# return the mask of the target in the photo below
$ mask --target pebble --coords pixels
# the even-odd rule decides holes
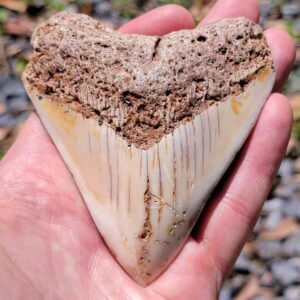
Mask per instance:
[[[7,106],[5,102],[0,101],[0,115],[4,114],[6,112]]]
[[[273,296],[271,299],[271,297],[261,296],[257,296],[251,299],[256,300],[274,300]]]
[[[263,229],[266,230],[271,230],[275,228],[279,224],[283,217],[282,212],[283,211],[277,210],[276,211],[272,211],[265,219],[263,222]]]
[[[261,275],[259,282],[262,287],[270,287],[274,286],[274,280],[273,276],[271,272],[266,271],[266,272]]]
[[[240,290],[242,286],[244,286],[247,281],[248,277],[248,276],[237,273],[232,279],[231,282],[230,286],[233,294],[235,294]]]
[[[282,212],[286,215],[297,219],[300,220],[300,200],[296,199],[292,199],[294,200],[286,201],[286,202],[284,206]]]
[[[248,257],[242,252],[239,256],[235,264],[234,269],[238,272],[245,274],[246,273],[247,275],[250,271],[250,262]]]
[[[4,114],[0,116],[0,127],[6,128],[13,127],[17,122],[16,118],[14,118],[9,114]]]
[[[253,229],[253,232],[258,234],[261,230],[263,226],[264,220],[260,215]]]
[[[274,276],[283,286],[287,286],[292,284],[295,283],[299,283],[300,281],[300,268],[294,263],[292,259],[288,260],[280,260],[272,262],[271,267],[272,273],[273,271]]]
[[[291,177],[290,176],[288,180],[287,178],[283,181],[287,181],[289,180],[290,182],[287,184],[282,183],[282,184],[277,187],[274,192],[274,195],[281,198],[288,199],[293,197],[296,188],[298,187],[294,187],[291,182]]]
[[[284,292],[284,298],[288,300],[299,300],[300,298],[300,286],[290,286],[292,287],[288,287]]]
[[[282,250],[280,241],[274,240],[258,240],[257,245],[257,253],[260,258],[264,260],[267,260],[275,258],[281,255]]]
[[[250,267],[251,267],[250,273],[253,275],[257,275],[255,276],[260,277],[265,273],[266,269],[266,263],[261,260],[256,259],[252,259]]]
[[[260,3],[260,14],[261,18],[265,19],[269,16],[270,16],[271,13],[274,6],[275,5],[271,2],[269,1],[265,1]]]
[[[95,5],[95,12],[98,17],[103,18],[111,16],[112,7],[112,3],[109,1],[98,1],[100,2]]]
[[[284,200],[281,198],[273,198],[265,202],[263,207],[263,211],[267,213],[270,213],[274,211],[280,211],[284,205]]]
[[[22,97],[25,102],[29,101],[28,100],[27,95],[21,82],[21,81],[13,77],[9,77],[1,82],[0,83],[1,96],[9,101],[10,96],[11,97],[16,96]]]
[[[296,173],[300,173],[300,157],[296,159],[294,163],[295,167],[294,166],[295,172]]]
[[[283,181],[287,179],[288,178],[292,177],[294,172],[294,163],[292,159],[287,158],[283,160],[278,171],[278,173],[282,178],[283,176]]]
[[[230,286],[228,285],[229,286],[224,286],[221,291],[219,295],[219,300],[231,300],[232,298],[232,290]]]
[[[294,3],[287,3],[282,5],[281,7],[281,11],[283,15],[283,17],[288,19],[291,18],[295,17],[300,13],[300,9],[299,4],[298,5],[295,1]]]
[[[285,256],[292,257],[300,255],[300,231],[297,232],[288,238],[287,239],[283,244],[282,247],[282,252]]]
[[[70,12],[77,13],[79,12],[79,8],[78,5],[77,5],[74,3],[70,4],[68,4],[64,9],[64,11],[68,11]]]

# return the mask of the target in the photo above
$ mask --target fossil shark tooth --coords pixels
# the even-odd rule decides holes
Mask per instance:
[[[110,249],[124,269],[140,284],[147,285],[157,277],[173,259],[188,236],[210,194],[242,145],[254,124],[264,103],[272,88],[275,78],[271,56],[260,27],[245,18],[228,19],[205,26],[200,29],[179,31],[160,37],[129,35],[112,31],[87,16],[69,13],[59,13],[35,31],[32,40],[34,55],[23,76],[25,86],[45,127],[73,175],[92,217]]]

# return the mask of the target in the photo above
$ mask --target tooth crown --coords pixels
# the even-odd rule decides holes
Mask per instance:
[[[84,16],[65,13],[60,14],[38,30],[33,38],[33,44],[36,52],[24,75],[25,86],[45,127],[72,173],[93,218],[98,228],[115,257],[129,274],[142,285],[146,285],[155,279],[173,259],[188,236],[211,192],[247,137],[273,85],[275,77],[269,52],[258,27],[245,19],[227,20],[207,26],[203,30],[185,31],[171,34],[161,38],[125,35],[105,29],[101,24]],[[75,83],[79,70],[85,72],[80,59],[72,64],[61,63],[67,69],[66,74],[55,71],[46,81],[44,76],[49,71],[50,53],[56,53],[67,40],[68,50],[83,55],[89,50],[77,48],[77,33],[72,41],[72,29],[63,36],[61,28],[66,24],[75,24],[80,37],[89,32],[92,40],[96,39],[104,49],[99,52],[101,62],[95,62],[93,76],[82,76],[83,80]],[[185,42],[197,38],[207,46],[193,46],[202,53],[211,52],[210,59],[216,56],[210,39],[223,40],[218,51],[223,52],[222,47],[230,40],[247,39],[247,45],[238,58],[229,55],[226,59],[240,62],[234,73],[224,65],[209,64],[207,58],[202,61],[198,57],[199,66],[191,67],[193,54],[185,49]],[[141,128],[131,120],[136,115],[146,118],[153,111],[162,115],[157,118],[162,126],[145,122]],[[105,93],[104,86],[113,85],[113,74],[121,82],[116,91],[102,97],[99,93]],[[112,73],[109,56],[121,57],[123,62],[118,72]],[[253,64],[249,62],[252,42],[263,51],[253,58]],[[168,69],[164,59],[181,57],[184,52],[185,58],[175,63],[170,62]],[[107,75],[105,85],[95,84],[99,73]],[[202,89],[190,91],[198,75],[202,78],[198,83]],[[126,57],[133,66],[130,72],[130,80],[123,74],[128,67]],[[243,37],[238,39],[236,27],[250,30],[240,33]],[[151,75],[162,82],[151,87]],[[142,58],[148,61],[141,65],[137,54],[143,50]],[[175,77],[172,68],[184,68]],[[66,92],[72,88],[79,99],[74,100],[74,94]],[[171,41],[174,49],[169,54],[168,45]],[[130,48],[135,47],[133,52],[134,58],[129,57]],[[140,104],[145,102],[145,107],[138,110]],[[118,111],[113,101],[119,102]],[[134,80],[132,76],[144,73]],[[122,83],[127,93],[124,97]],[[111,50],[123,46],[122,50]],[[173,90],[166,93],[171,85]],[[183,112],[191,113],[182,117]],[[94,47],[90,53],[100,48]],[[224,84],[216,87],[216,82]],[[49,53],[44,52],[47,45]],[[86,87],[85,93],[79,92]],[[53,44],[49,43],[49,34]],[[132,105],[127,107],[126,101]],[[106,69],[100,68],[101,63]]]

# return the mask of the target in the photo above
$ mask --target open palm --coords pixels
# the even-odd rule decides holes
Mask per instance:
[[[238,158],[227,175],[228,179],[220,184],[217,191],[206,208],[196,229],[170,267],[154,282],[145,288],[139,286],[125,273],[111,255],[95,226],[69,172],[36,115],[31,116],[24,127],[16,142],[0,164],[0,299],[185,299],[216,299],[225,276],[230,269],[257,217],[282,157],[288,140],[292,118],[291,110],[285,97],[279,94],[272,94],[267,102],[256,126]],[[121,28],[123,32],[161,35],[179,29],[192,29],[194,25],[191,15],[184,9],[174,5],[167,5],[146,14],[132,21]],[[277,76],[277,90],[283,84],[294,58],[294,43],[283,31],[272,29],[265,33],[273,54]],[[259,14],[257,3],[253,0],[219,0],[210,13],[200,25],[226,17],[242,16],[257,21]]]

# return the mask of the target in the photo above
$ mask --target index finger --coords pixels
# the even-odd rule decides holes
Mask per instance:
[[[199,26],[220,20],[224,18],[230,18],[243,16],[253,21],[257,22],[259,18],[259,6],[257,0],[242,0],[244,1],[236,0],[218,0],[206,17],[200,22]]]
[[[118,31],[129,33],[149,35],[157,35],[161,36],[170,32],[179,30],[184,29],[194,29],[194,21],[192,15],[184,8],[180,6],[171,4],[154,9],[143,15],[134,19],[121,27]]]

